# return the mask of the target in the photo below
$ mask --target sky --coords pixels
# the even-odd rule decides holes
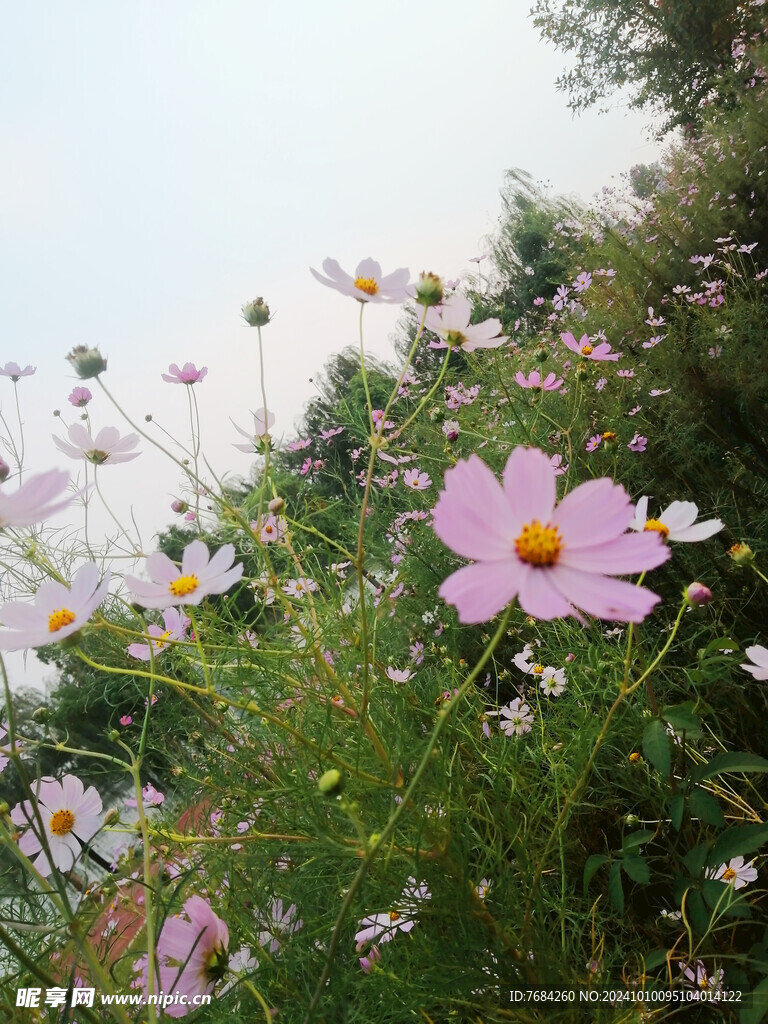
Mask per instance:
[[[289,438],[326,358],[357,339],[356,303],[316,283],[307,269],[331,255],[349,270],[371,255],[388,271],[403,266],[453,277],[467,276],[499,220],[504,171],[520,167],[559,192],[587,199],[624,170],[659,155],[641,116],[619,103],[605,116],[590,112],[574,120],[555,84],[564,59],[539,39],[521,0],[390,0],[385,4],[298,0],[289,5],[237,0],[122,0],[49,4],[34,1],[7,7],[0,47],[4,99],[0,108],[0,283],[4,327],[0,358],[38,367],[19,386],[28,471],[79,467],[56,450],[51,439],[79,416],[66,399],[77,382],[64,358],[74,345],[98,346],[109,362],[104,381],[129,414],[156,437],[189,438],[186,388],[160,380],[171,361],[209,367],[198,388],[204,451],[217,474],[248,475],[252,460],[231,446],[239,439],[229,419],[246,428],[261,402],[255,333],[240,317],[241,304],[263,294],[275,316],[264,332],[267,400],[276,415],[275,438]],[[146,552],[152,551],[152,534],[173,520],[169,502],[179,494],[177,469],[143,441],[140,459],[101,471],[104,495],[124,522],[133,510]],[[387,358],[399,309],[377,305],[366,311],[366,348]],[[90,407],[94,425],[130,429],[102,395]],[[0,408],[12,428],[16,417],[11,381],[0,377]],[[16,680],[40,678],[30,657],[25,672],[19,655],[10,661]],[[93,530],[107,530],[111,521],[94,504]]]

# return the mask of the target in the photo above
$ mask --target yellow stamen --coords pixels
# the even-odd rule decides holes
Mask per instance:
[[[664,537],[668,536],[669,532],[669,528],[662,522],[656,519],[648,519],[644,526],[644,531],[656,531]]]
[[[156,646],[157,650],[163,650],[166,645],[165,641],[171,636],[172,630],[167,630],[159,636],[155,641]]]
[[[169,589],[172,594],[177,597],[189,595],[195,591],[199,584],[198,578],[193,574],[181,576],[169,584]]]
[[[602,433],[602,439],[607,442],[615,441],[617,437],[616,433],[611,431],[607,431]]]
[[[73,828],[75,819],[71,811],[65,809],[54,812],[51,818],[49,826],[50,830],[54,835],[61,836],[68,834]]]
[[[72,611],[66,608],[61,608],[52,612],[49,616],[48,621],[48,626],[49,632],[54,633],[75,621],[76,616]]]
[[[731,882],[736,876],[736,872],[732,868],[728,867],[723,874],[722,877],[726,882]]]
[[[629,755],[629,763],[637,763],[641,760],[641,756],[639,752],[634,752]]]
[[[468,340],[460,331],[449,331],[446,335],[445,339],[446,343],[449,347],[460,347]]]
[[[556,563],[563,548],[563,541],[557,528],[548,524],[544,526],[535,518],[531,523],[525,524],[515,543],[515,551],[521,559],[535,565],[551,565]]]
[[[372,296],[377,294],[379,290],[378,283],[372,278],[367,278],[359,277],[354,280],[354,286],[368,295]]]
[[[390,911],[389,914],[390,921],[395,922],[400,919],[400,915],[399,913],[395,911]]]
[[[591,355],[593,351],[592,345],[586,343],[581,349],[581,354],[587,356]]]
[[[534,674],[538,674],[539,675],[543,674],[544,669],[543,665],[539,664],[536,664],[533,668],[532,670]]]

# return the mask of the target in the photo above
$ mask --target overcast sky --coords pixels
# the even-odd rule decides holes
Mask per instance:
[[[148,412],[175,436],[187,438],[185,388],[160,381],[169,363],[189,360],[210,369],[197,391],[204,424],[203,445],[217,471],[248,474],[249,457],[236,451],[229,416],[246,428],[260,401],[255,334],[239,317],[241,303],[262,294],[277,316],[265,331],[268,402],[277,413],[276,436],[288,436],[312,389],[309,379],[331,353],[356,340],[357,305],[316,283],[307,270],[330,255],[351,271],[362,257],[374,256],[386,271],[402,266],[454,276],[466,274],[498,220],[504,171],[516,166],[585,201],[621,171],[657,156],[640,117],[622,109],[573,120],[554,84],[562,58],[539,40],[521,0],[389,0],[385,3],[303,0],[282,4],[243,0],[138,0],[30,2],[5,6],[0,52],[2,75],[0,201],[3,338],[0,358],[39,367],[20,385],[31,470],[78,467],[55,450],[50,435],[64,430],[51,414],[57,406],[73,421],[67,395],[76,382],[63,358],[75,344],[98,345],[110,361],[105,381],[140,422]],[[152,533],[173,518],[167,506],[177,491],[177,472],[142,444],[143,456],[128,465],[103,468],[102,485],[125,517],[131,501],[149,551]],[[386,357],[398,310],[380,306],[367,310],[367,345]],[[91,407],[94,424],[125,426],[101,397]],[[0,378],[0,403],[5,416],[14,417],[11,382]]]

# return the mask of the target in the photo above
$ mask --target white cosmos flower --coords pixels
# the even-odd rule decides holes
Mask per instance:
[[[695,542],[707,539],[723,529],[724,523],[717,518],[698,523],[694,523],[699,512],[696,503],[685,501],[673,501],[656,519],[648,518],[647,511],[649,498],[645,496],[639,499],[635,511],[635,518],[628,526],[635,531],[655,531],[668,540],[682,542]]]
[[[361,302],[388,303],[400,304],[415,292],[409,284],[410,273],[407,268],[401,268],[383,277],[380,264],[371,258],[365,259],[358,264],[354,277],[343,271],[336,260],[327,257],[322,266],[328,278],[311,268],[312,275],[321,283]]]
[[[53,865],[61,871],[70,871],[81,852],[81,843],[88,843],[101,827],[102,800],[93,785],[86,790],[81,780],[72,775],[65,775],[60,782],[50,777],[41,778],[36,796],[37,809]],[[11,811],[11,819],[15,825],[27,828],[19,840],[19,850],[28,857],[37,856],[33,866],[46,877],[53,869],[41,843],[39,818],[30,801],[22,801]]]
[[[707,870],[707,877],[722,881],[728,884],[732,884],[735,890],[742,888],[758,878],[758,872],[753,866],[753,860],[745,864],[743,856],[738,856],[731,859],[727,864],[723,863],[716,869]]]
[[[746,655],[754,664],[742,664],[740,667],[753,675],[756,680],[764,680],[768,679],[768,649],[760,645],[754,645],[746,649]]]
[[[78,570],[70,586],[56,581],[49,581],[41,584],[35,595],[33,603],[18,601],[9,602],[0,607],[0,622],[8,628],[0,631],[0,650],[13,651],[39,647],[62,640],[81,629],[106,596],[110,577],[108,572],[102,582],[98,584],[99,570],[95,563],[87,563]]]
[[[260,453],[263,449],[263,443],[275,421],[275,415],[271,412],[265,413],[264,408],[259,408],[256,412],[252,413],[254,422],[254,430],[252,435],[230,420],[237,431],[244,437],[249,439],[249,444],[237,443],[232,446],[248,454]]]
[[[81,423],[73,423],[67,431],[71,444],[53,434],[53,439],[58,449],[71,458],[88,460],[95,465],[114,464],[130,461],[138,456],[140,452],[130,452],[139,442],[139,435],[131,433],[121,438],[116,427],[105,427],[100,430],[94,439]]]
[[[490,318],[479,324],[471,325],[470,320],[472,312],[471,302],[464,296],[455,292],[438,307],[432,307],[427,310],[425,321],[426,328],[441,338],[443,342],[432,346],[441,348],[450,347],[459,347],[466,351],[472,351],[478,348],[495,348],[509,340],[500,333],[502,329],[500,319]]]
[[[207,595],[224,593],[243,576],[243,563],[232,566],[234,558],[234,544],[225,544],[211,557],[205,544],[198,539],[186,546],[182,555],[182,562],[180,570],[165,553],[157,551],[146,559],[146,570],[152,582],[148,582],[128,574],[124,578],[132,593],[132,599],[142,607],[160,609],[183,605],[198,605]]]

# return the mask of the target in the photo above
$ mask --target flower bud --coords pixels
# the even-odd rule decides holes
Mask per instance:
[[[571,663],[575,660],[575,656],[573,653],[569,653],[566,657],[565,661],[567,662],[565,663]]]
[[[534,353],[534,357],[536,361],[541,364],[545,362],[549,357],[550,353],[546,346],[542,345],[538,345]]]
[[[103,358],[98,349],[81,345],[75,347],[66,357],[73,367],[75,371],[81,379],[88,379],[96,377],[107,369],[107,361]]]
[[[624,819],[625,823],[628,827],[633,828],[638,825],[640,820],[638,816],[634,814],[627,814]]]
[[[107,826],[111,825],[119,821],[120,816],[119,811],[115,808],[111,808],[106,814],[104,818],[104,825]]]
[[[685,598],[690,605],[696,607],[708,605],[713,599],[712,591],[706,586],[699,582],[694,582],[688,586],[685,592]]]
[[[10,468],[8,464],[0,457],[0,483],[6,480],[10,473]]]
[[[615,432],[611,431],[606,431],[601,434],[602,440],[604,444],[609,445],[614,444],[617,440],[617,436]]]
[[[751,563],[754,559],[754,554],[750,547],[746,543],[738,542],[728,549],[728,554],[736,564],[742,565]]]
[[[180,499],[175,499],[171,504],[171,508],[175,513],[180,514],[185,513],[188,509],[188,504],[184,501]]]
[[[416,302],[426,307],[434,306],[440,304],[443,300],[443,284],[440,278],[436,275],[430,272],[422,272],[416,284]]]
[[[336,768],[325,771],[318,781],[318,791],[325,796],[334,796],[340,794],[344,786],[344,779],[340,771]]]
[[[4,816],[8,814],[10,809],[9,804],[3,800],[0,804],[0,816]]]
[[[285,502],[283,498],[278,496],[272,499],[268,504],[268,511],[274,515],[282,511],[285,506]]]
[[[108,734],[108,739],[112,742],[117,742],[120,738],[120,734],[118,730],[112,729]]]
[[[47,721],[50,716],[50,709],[45,706],[40,706],[34,710],[32,717],[35,722],[40,723]]]
[[[247,323],[251,326],[258,327],[267,325],[270,321],[271,317],[269,308],[262,297],[258,298],[246,304],[242,308],[242,314]]]

